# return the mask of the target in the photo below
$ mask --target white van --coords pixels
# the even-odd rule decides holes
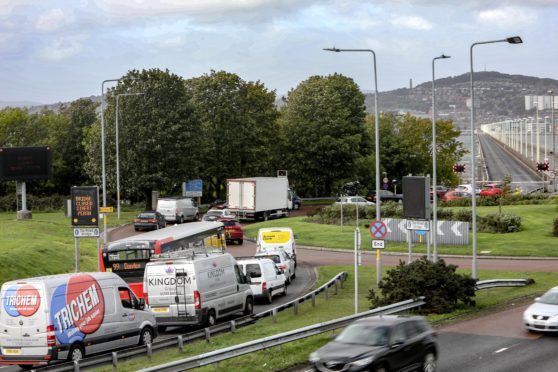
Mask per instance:
[[[265,299],[267,303],[272,303],[273,296],[277,294],[287,295],[287,278],[270,258],[264,257],[243,257],[238,258],[238,262],[242,269],[242,272],[250,279],[252,292],[254,293],[255,297]]]
[[[199,221],[199,210],[196,202],[192,198],[186,197],[168,197],[164,198],[158,198],[156,211],[160,213],[164,216],[166,222],[175,222],[179,224],[183,223],[185,221]]]
[[[123,280],[115,273],[83,273],[54,275],[11,281],[3,284],[0,293],[2,303],[0,307],[0,364],[16,364],[26,369],[34,365],[44,365],[58,359],[80,360],[87,354],[100,352],[133,345],[150,344],[157,335],[156,321],[149,311],[144,310],[143,299],[138,300]]]
[[[285,227],[274,227],[272,228],[260,228],[258,232],[257,241],[257,248],[256,253],[264,252],[265,253],[271,253],[280,250],[284,250],[294,260],[295,266],[297,266],[295,237],[297,236],[293,232],[291,228]]]
[[[215,325],[217,319],[236,313],[252,314],[254,301],[250,285],[231,254],[222,252],[194,252],[192,249],[154,256],[151,262],[146,264],[144,276],[144,297],[157,321],[160,331],[171,325],[192,325],[203,324],[207,326]]]

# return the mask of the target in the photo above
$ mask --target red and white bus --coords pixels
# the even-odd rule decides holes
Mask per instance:
[[[145,266],[153,255],[158,254],[190,249],[201,250],[225,250],[226,244],[224,226],[222,222],[207,222],[203,221],[172,226],[140,234],[108,243],[102,247],[100,261],[101,271],[114,272],[124,279],[139,298],[143,298],[143,281]]]

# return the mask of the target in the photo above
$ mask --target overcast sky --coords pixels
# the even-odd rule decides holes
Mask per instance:
[[[327,53],[321,48],[373,49],[377,57],[378,90],[383,91],[409,86],[410,78],[415,85],[432,80],[432,59],[444,52],[453,58],[436,62],[436,77],[456,76],[469,71],[469,48],[472,43],[521,35],[523,45],[497,44],[475,46],[474,51],[475,72],[484,70],[558,79],[558,0],[374,0],[41,0],[0,0],[0,101],[30,101],[52,103],[100,94],[102,80],[121,77],[130,69],[165,68],[185,78],[200,76],[212,69],[236,73],[246,81],[260,81],[281,96],[312,75],[328,75],[336,72],[352,77],[363,90],[373,90],[373,65],[370,53]]]

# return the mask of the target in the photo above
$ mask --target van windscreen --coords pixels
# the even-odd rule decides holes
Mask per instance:
[[[246,267],[246,275],[250,277],[255,278],[261,277],[261,272],[260,265],[258,264],[247,264]]]

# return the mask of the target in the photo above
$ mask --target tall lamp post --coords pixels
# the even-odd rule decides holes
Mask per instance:
[[[120,180],[119,157],[119,97],[126,96],[140,95],[144,95],[144,93],[124,93],[116,95],[115,117],[115,131],[116,153],[116,171],[117,193],[117,218],[120,219],[121,206],[120,205]]]
[[[106,197],[107,199],[106,185],[105,146],[104,121],[105,98],[105,91],[104,84],[110,82],[118,82],[122,79],[110,79],[102,81],[101,109],[101,146],[102,168],[102,183],[103,207],[106,207]],[[108,239],[108,235],[106,218],[103,218],[103,227],[104,225],[103,234],[103,240],[106,245]]]
[[[377,99],[378,95],[377,82],[376,53],[371,49],[341,49],[333,47],[334,48],[324,48],[323,50],[337,53],[342,52],[362,52],[371,53],[373,58],[374,80],[374,93],[375,127],[375,172],[376,194],[376,221],[381,221],[380,180],[380,167],[379,144],[379,125],[378,104]],[[378,285],[381,280],[381,258],[380,249],[377,249],[376,256],[376,281]],[[355,279],[355,313],[357,310],[356,308],[357,304],[357,286],[358,284]],[[357,270],[356,257],[355,260],[355,274],[357,274]]]
[[[435,61],[439,59],[446,59],[451,57],[443,54],[439,56],[432,59],[432,65],[432,145],[433,173],[432,185],[433,189],[433,232],[432,236],[433,246],[433,262],[437,262],[438,257],[437,250],[437,226],[438,228],[437,219],[437,156],[436,133],[436,122],[435,99]]]
[[[555,175],[556,167],[556,153],[555,132],[554,111],[554,98],[553,91],[549,89],[548,93],[551,97],[551,118],[552,140],[552,171],[554,175],[553,182],[553,191],[556,191],[556,173]]]
[[[472,276],[474,279],[478,279],[477,270],[477,247],[476,224],[476,178],[475,155],[475,135],[474,112],[474,85],[473,54],[473,49],[476,45],[506,42],[512,44],[522,44],[522,39],[518,36],[513,36],[505,39],[473,43],[470,47],[470,97],[471,111],[470,116],[471,138],[471,174],[472,198],[472,272]]]

